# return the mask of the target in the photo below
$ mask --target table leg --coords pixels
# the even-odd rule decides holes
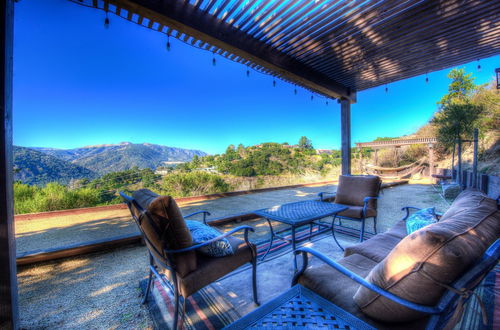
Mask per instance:
[[[309,241],[310,241],[312,237],[312,235],[313,223],[310,223],[309,226],[309,239],[308,237]]]
[[[295,226],[293,226],[291,227],[292,237],[292,250],[294,261],[294,270],[296,273],[297,269],[297,256],[295,254],[296,247],[295,236]]]
[[[270,240],[268,248],[264,254],[261,259],[262,262],[270,251],[273,243],[273,241],[275,236],[271,222],[267,217],[266,219],[269,225],[270,231]]]
[[[331,217],[333,218],[332,223],[332,235],[336,243],[343,252],[344,250],[344,249],[340,244],[337,239],[335,233],[335,224],[336,216]]]

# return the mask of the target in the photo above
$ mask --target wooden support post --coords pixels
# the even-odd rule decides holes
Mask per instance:
[[[375,166],[378,166],[378,149],[374,149],[374,162]]]
[[[435,181],[433,177],[432,176],[434,173],[434,147],[432,143],[429,143],[428,147],[429,151],[429,156],[428,154],[429,160],[429,177],[431,178],[431,182],[434,183]]]
[[[350,104],[350,100],[343,98],[340,99],[341,111],[341,162],[341,171],[342,175],[351,175],[351,135]]]
[[[457,182],[461,190],[462,188],[463,190],[463,186],[462,167],[462,142],[460,137],[458,137],[457,144],[457,159],[458,163],[457,170]]]
[[[474,143],[473,165],[472,184],[472,188],[477,188],[478,184],[478,177],[477,173],[478,169],[478,135],[479,133],[477,128],[475,128],[474,131],[473,135]]]
[[[14,0],[5,0],[0,5],[2,31],[0,41],[1,76],[0,91],[0,112],[2,119],[2,124],[0,128],[0,329],[14,329],[18,328],[17,309],[17,288],[16,265],[16,253],[14,237],[13,194],[13,169],[12,154],[13,150],[12,143],[12,101],[13,45],[13,28]]]

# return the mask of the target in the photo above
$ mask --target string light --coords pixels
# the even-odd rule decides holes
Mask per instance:
[[[109,27],[110,21],[108,15],[108,11],[106,11],[106,16],[104,22],[104,26],[107,30]]]
[[[427,72],[426,75],[425,82],[428,83],[429,83],[429,80]]]
[[[480,61],[478,58],[477,63],[478,61],[477,70],[480,71],[481,71],[481,66],[479,62]]]
[[[329,104],[328,99],[326,102],[326,106],[330,105]]]
[[[385,88],[385,92],[388,93],[388,87],[386,83]]]
[[[110,24],[109,14],[107,9],[100,8],[105,11],[105,15],[104,25],[107,30]],[[170,36],[170,32],[163,32],[163,33],[167,34],[167,40],[166,47],[167,51],[171,51]],[[203,50],[210,51],[210,50],[203,47],[197,45],[191,44],[179,38],[179,40],[189,45]],[[216,47],[213,51],[212,65],[216,67],[217,60],[216,62],[215,54],[217,49]],[[272,75],[270,73],[262,71],[260,68],[255,68],[253,69],[262,74]],[[250,74],[249,66],[247,63],[247,67],[246,74],[248,78]],[[277,82],[275,77],[273,75],[273,87],[276,87]],[[294,85],[294,94],[296,95],[298,94],[297,85]],[[311,97],[311,101],[314,100],[314,95],[312,92]],[[148,28],[157,31],[156,29],[150,27],[146,27]],[[130,19],[128,20],[138,24],[140,23],[135,22]],[[325,105],[329,105],[328,99]],[[386,86],[386,92],[389,90]],[[480,65],[478,65],[478,69],[480,69]],[[320,97],[324,97],[321,94]],[[162,31],[158,30],[158,31],[162,32]]]

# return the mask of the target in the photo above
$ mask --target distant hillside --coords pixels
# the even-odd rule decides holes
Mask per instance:
[[[83,167],[44,153],[28,148],[14,146],[14,162],[15,172],[14,179],[30,184],[44,185],[49,182],[59,182],[67,185],[72,179],[78,179],[87,178],[92,179],[98,177],[97,173]]]
[[[131,169],[132,167],[156,169],[158,166],[162,166],[164,162],[183,162],[190,161],[195,155],[200,156],[208,155],[206,153],[198,150],[192,150],[158,145],[146,143],[140,144],[135,144],[128,142],[124,142],[119,144],[99,145],[72,149],[32,148],[38,151],[58,158],[86,168],[101,175],[113,172]]]

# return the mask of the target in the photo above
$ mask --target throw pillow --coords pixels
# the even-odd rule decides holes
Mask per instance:
[[[186,224],[189,229],[191,233],[194,244],[198,244],[203,243],[209,240],[217,237],[221,235],[219,231],[211,227],[197,221],[186,220]],[[229,241],[225,238],[223,238],[205,246],[199,249],[200,252],[208,256],[213,257],[222,257],[234,254],[233,249]]]
[[[410,234],[426,226],[437,222],[435,212],[435,208],[426,208],[418,211],[411,215],[406,221],[406,225],[407,233]]]

